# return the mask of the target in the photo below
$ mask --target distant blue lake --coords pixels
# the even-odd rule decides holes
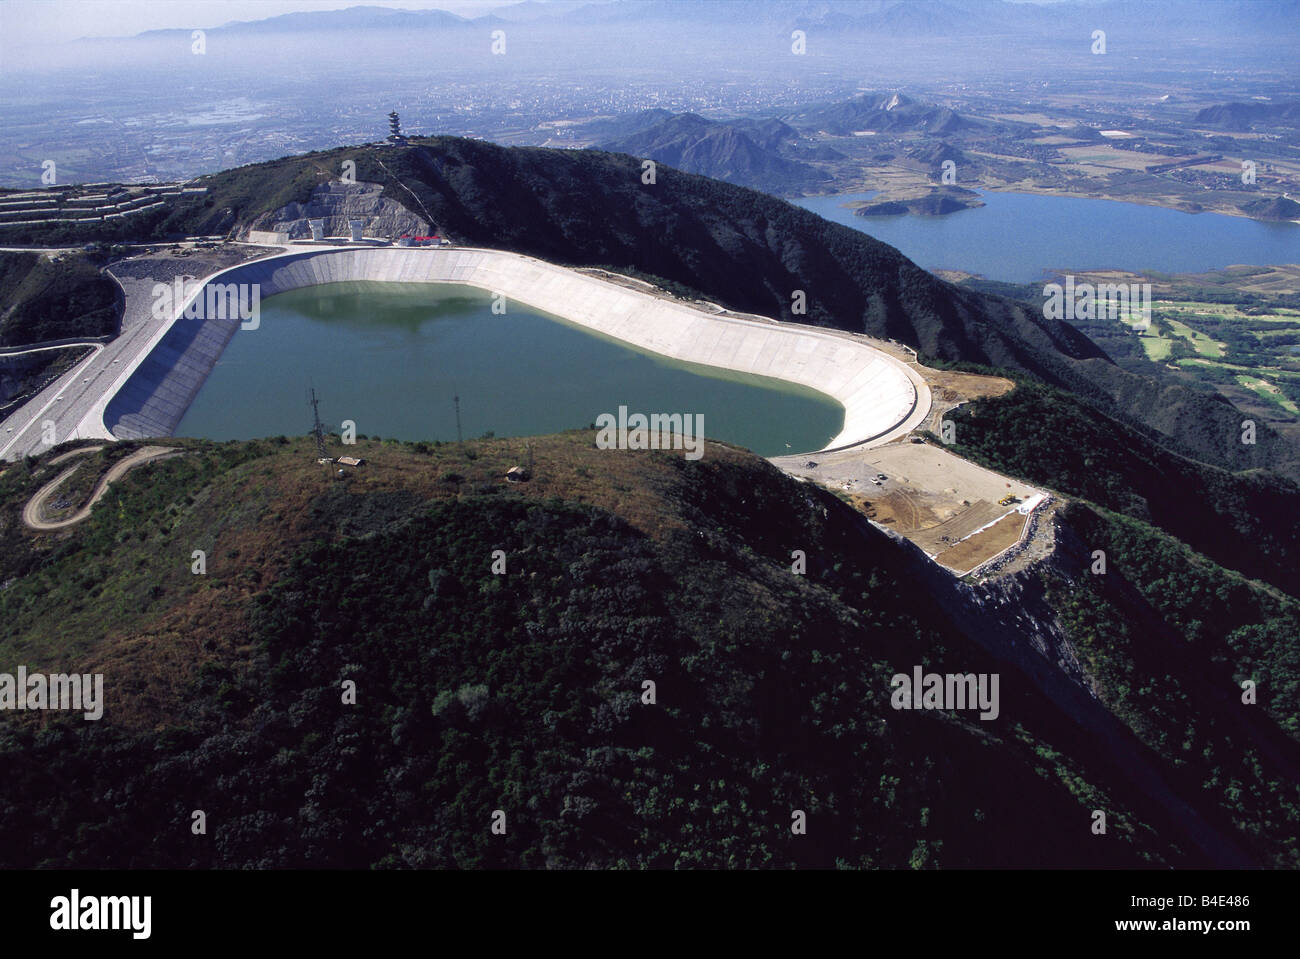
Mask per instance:
[[[843,204],[871,199],[875,192],[804,198],[793,202],[832,221],[853,227],[893,246],[924,268],[961,270],[1008,282],[1036,282],[1047,269],[1124,269],[1136,271],[1191,272],[1222,268],[1234,264],[1275,264],[1300,262],[1300,224],[1268,223],[1217,214],[1191,214],[1150,206],[1097,199],[983,192],[985,206],[940,217],[912,216],[858,217]]]

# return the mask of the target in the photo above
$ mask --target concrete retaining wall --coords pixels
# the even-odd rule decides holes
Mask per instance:
[[[287,244],[290,238],[289,233],[285,231],[258,231],[254,230],[249,232],[248,237],[248,242],[253,244],[264,245],[280,245]]]
[[[260,284],[261,299],[304,286],[351,281],[458,283],[477,287],[638,347],[671,358],[794,382],[830,396],[845,408],[845,425],[827,449],[885,441],[910,431],[923,421],[930,407],[929,391],[920,375],[898,360],[859,341],[806,327],[719,316],[519,254],[479,249],[316,248],[261,259],[221,271],[204,282]],[[122,438],[170,435],[240,322],[237,320],[180,320],[165,327],[86,419],[86,430]]]

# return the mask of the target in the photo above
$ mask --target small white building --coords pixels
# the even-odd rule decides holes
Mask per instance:
[[[363,233],[364,221],[357,219],[350,219],[349,224],[352,242],[361,242],[363,238]]]

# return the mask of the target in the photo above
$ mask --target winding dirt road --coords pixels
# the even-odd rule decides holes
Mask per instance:
[[[46,531],[64,528],[85,520],[90,514],[92,508],[105,493],[112,482],[119,478],[135,466],[171,455],[180,455],[184,451],[173,448],[149,446],[136,451],[113,465],[98,481],[86,504],[69,517],[54,521],[45,521],[40,518],[44,503],[70,475],[82,465],[76,464],[60,473],[56,478],[43,486],[24,507],[22,517],[24,524],[33,530]],[[68,456],[93,450],[78,450]]]

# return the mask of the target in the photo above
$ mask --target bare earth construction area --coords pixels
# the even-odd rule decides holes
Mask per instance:
[[[910,540],[940,565],[961,576],[986,564],[1019,542],[1025,531],[1030,513],[1046,499],[1044,492],[974,464],[933,444],[902,441],[874,448],[774,459],[773,463],[793,475],[816,482],[846,497],[875,523]]]

